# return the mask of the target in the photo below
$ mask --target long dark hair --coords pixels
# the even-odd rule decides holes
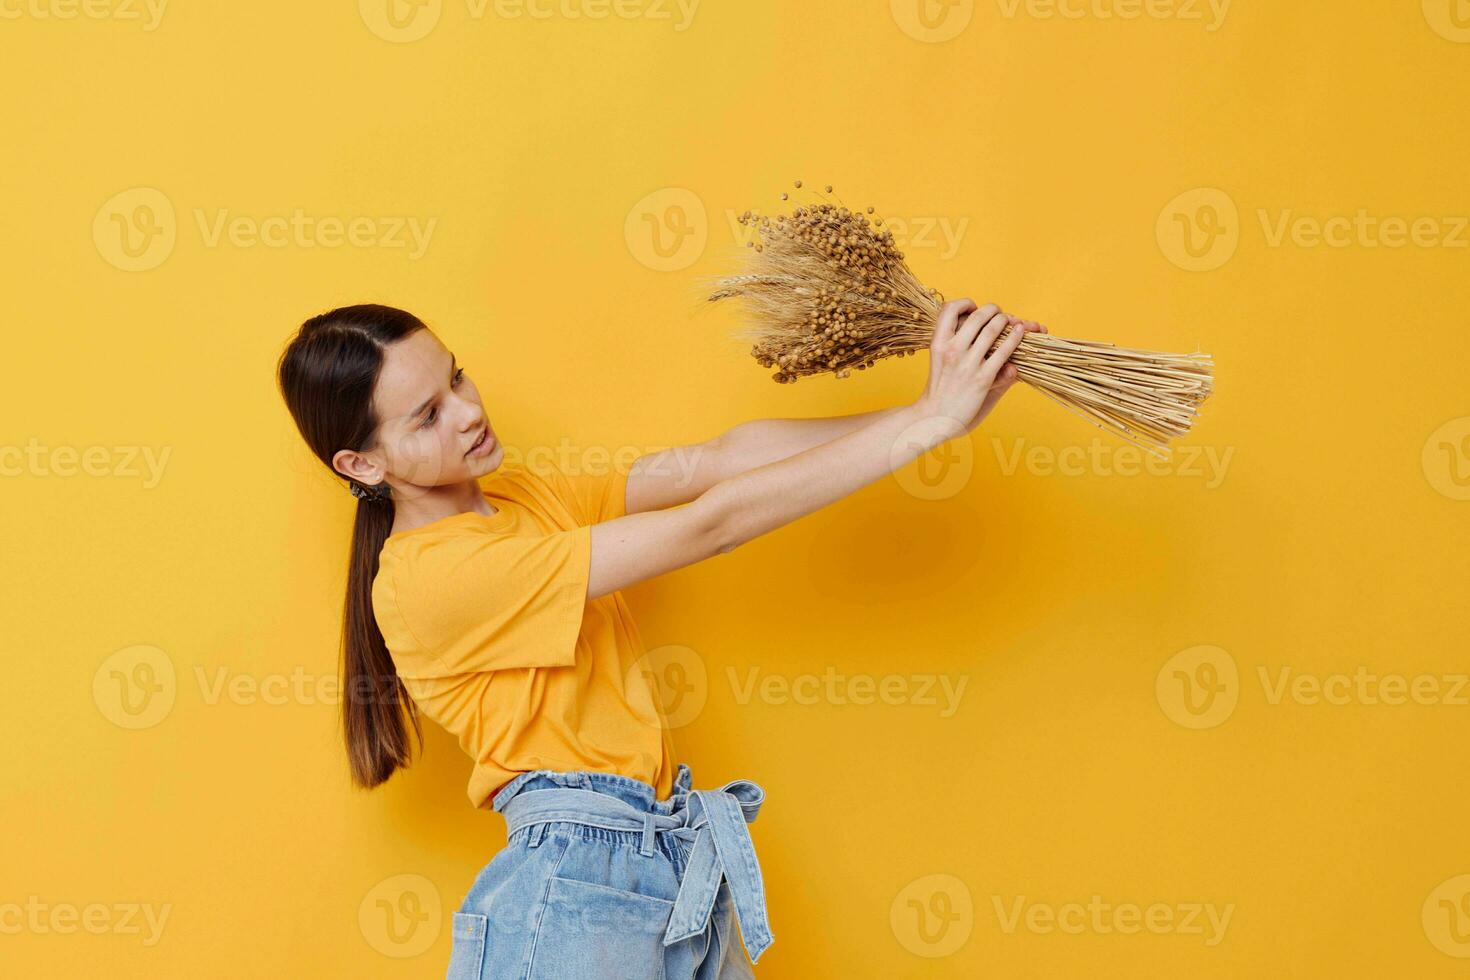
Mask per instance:
[[[384,358],[384,349],[427,325],[405,310],[374,304],[340,307],[306,320],[279,358],[277,382],[297,427],[312,452],[332,471],[332,456],[345,448],[364,453],[375,448],[379,422],[371,401]],[[381,550],[394,521],[394,505],[389,497],[359,496],[350,551],[344,613],[341,674],[343,734],[354,783],[365,788],[376,787],[409,762],[411,749],[406,720],[411,721],[422,745],[418,713],[400,678],[372,611],[371,592]]]

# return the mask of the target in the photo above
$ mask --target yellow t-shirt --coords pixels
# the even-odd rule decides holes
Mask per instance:
[[[549,468],[541,472],[504,464],[479,483],[496,514],[461,513],[387,537],[371,593],[376,618],[399,674],[420,711],[452,733],[475,762],[467,793],[475,807],[489,807],[494,793],[518,773],[538,769],[583,770],[621,774],[651,783],[662,800],[671,794],[677,763],[662,704],[639,660],[646,650],[620,591],[587,602],[591,525],[624,515],[627,473],[571,476]]]

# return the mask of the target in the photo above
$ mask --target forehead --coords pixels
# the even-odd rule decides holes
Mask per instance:
[[[447,376],[452,354],[428,328],[415,331],[407,337],[385,348],[384,361],[373,397],[379,419],[386,423],[403,419],[439,390]]]

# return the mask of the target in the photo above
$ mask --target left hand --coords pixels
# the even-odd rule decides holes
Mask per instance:
[[[1018,372],[1014,363],[1006,363],[990,389],[975,417],[964,430],[966,434],[970,433],[988,416],[1000,399],[1018,379]],[[1008,314],[1010,326],[1020,328],[1027,332],[1047,333],[1047,327],[1034,321],[1022,319]]]

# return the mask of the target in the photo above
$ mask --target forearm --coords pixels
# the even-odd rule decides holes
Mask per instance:
[[[766,464],[784,459],[857,430],[900,411],[902,405],[873,411],[839,416],[808,418],[775,418],[751,420],[737,425],[723,433],[717,439],[720,479],[725,479]]]
[[[759,419],[742,423],[705,442],[671,447],[639,457],[630,468],[625,500],[627,514],[680,505],[692,501],[721,481],[756,467],[785,458],[855,430],[898,410],[892,408],[843,416],[803,419]]]
[[[783,459],[760,465],[720,481],[699,497],[695,505],[708,512],[718,530],[722,552],[813,512],[910,463],[920,455],[960,433],[952,420],[928,415],[918,405],[907,405],[868,414],[871,420],[825,442],[803,449]]]

